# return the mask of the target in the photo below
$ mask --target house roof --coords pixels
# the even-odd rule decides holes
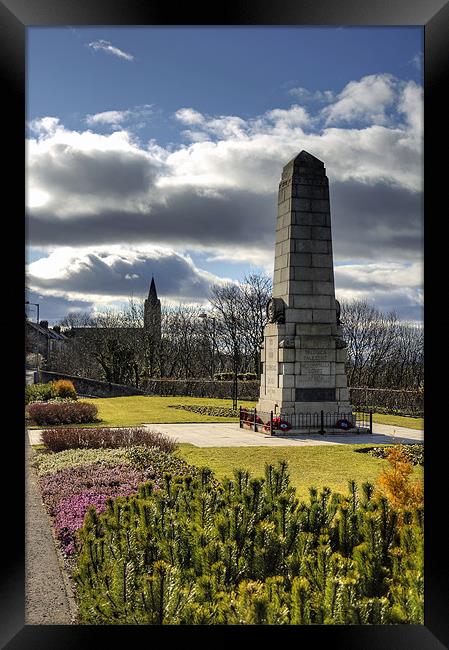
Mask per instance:
[[[68,338],[64,334],[56,332],[50,328],[45,328],[34,322],[27,320],[26,322],[29,327],[37,332],[41,335],[53,340],[65,340]]]

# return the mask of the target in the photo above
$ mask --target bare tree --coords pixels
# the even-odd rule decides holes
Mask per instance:
[[[271,281],[269,277],[256,274],[252,274],[245,277],[241,284],[231,283],[213,286],[209,300],[217,320],[217,326],[218,344],[224,358],[228,360],[234,372],[250,370],[260,375],[260,346],[263,340],[263,332],[266,321],[266,305],[271,294]]]
[[[347,366],[348,382],[351,387],[364,386],[375,388],[410,389],[421,387],[423,380],[423,329],[409,323],[399,322],[394,311],[385,314],[365,301],[356,300],[341,304],[341,319],[345,338],[348,343],[348,362]]]
[[[247,347],[251,361],[251,366],[254,372],[259,376],[261,372],[260,359],[260,347],[263,342],[264,328],[267,322],[266,307],[268,301],[271,296],[272,288],[271,277],[253,273],[245,277],[241,287],[243,307],[242,322],[242,335]]]

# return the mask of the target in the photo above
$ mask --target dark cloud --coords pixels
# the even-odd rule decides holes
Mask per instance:
[[[212,275],[198,270],[189,260],[173,252],[168,252],[156,257],[143,254],[133,255],[114,255],[114,259],[105,260],[103,253],[90,253],[71,260],[71,264],[64,276],[48,279],[29,273],[28,278],[29,285],[47,292],[52,290],[69,294],[79,293],[103,295],[112,299],[134,296],[143,296],[147,294],[152,275],[155,276],[158,292],[162,298],[174,299],[201,300],[208,296],[212,284],[220,280]]]
[[[57,220],[43,209],[33,211],[28,218],[28,243],[33,246],[69,244],[73,246],[104,244],[162,243],[183,246],[202,245],[219,249],[221,245],[271,245],[274,241],[276,195],[268,197],[240,191],[228,191],[225,198],[201,196],[192,191],[184,191],[171,196],[164,205],[153,206],[151,211],[141,213],[109,210],[95,215],[80,214],[74,217]]]
[[[57,220],[43,208],[30,213],[28,220],[28,242],[32,245],[61,245],[82,246],[100,244],[125,244],[146,243],[188,247],[201,246],[218,249],[222,246],[255,247],[259,246],[266,251],[274,246],[277,192],[265,196],[243,191],[228,190],[225,197],[200,196],[191,190],[179,191],[146,213],[107,211],[92,215],[80,214],[74,217]],[[423,243],[422,195],[383,184],[370,185],[350,181],[333,183],[331,187],[331,212],[333,227],[334,254],[336,259],[412,259],[421,256]]]
[[[331,213],[333,229],[334,257],[342,259],[364,259],[371,260],[392,258],[396,260],[407,259],[418,259],[422,256],[423,244],[423,198],[421,194],[379,183],[373,186],[354,182],[337,182],[332,184],[330,189],[331,203]]]
[[[114,150],[108,151],[91,150],[85,151],[71,147],[62,143],[55,143],[48,152],[42,153],[34,159],[30,168],[30,174],[35,184],[39,184],[52,195],[55,205],[67,196],[98,197],[111,197],[122,198],[146,192],[154,180],[158,169],[144,154],[138,154],[134,151],[130,152]]]

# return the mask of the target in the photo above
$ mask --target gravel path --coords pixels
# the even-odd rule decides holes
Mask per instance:
[[[27,455],[26,460],[26,491],[25,550],[25,625],[68,625],[74,622],[75,608],[73,598],[61,568],[61,561],[58,557],[52,532],[50,519],[43,506],[37,481],[37,475],[30,463],[33,452],[30,445],[26,444]]]

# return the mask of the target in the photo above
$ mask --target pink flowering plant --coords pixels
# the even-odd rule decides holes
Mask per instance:
[[[64,552],[68,555],[72,555],[75,549],[75,536],[76,532],[83,524],[85,515],[89,506],[94,506],[98,514],[104,513],[106,501],[111,496],[106,494],[91,492],[84,492],[61,500],[56,508],[54,522],[58,538],[61,543]]]
[[[43,499],[50,515],[54,515],[58,504],[64,499],[70,498],[82,493],[101,493],[112,497],[122,494],[128,494],[136,492],[139,484],[148,480],[155,480],[154,472],[135,468],[129,465],[122,464],[112,467],[93,465],[88,465],[64,468],[41,478],[40,485]],[[162,483],[161,477],[157,483]]]
[[[136,446],[116,449],[101,448],[97,449],[68,449],[58,452],[38,453],[34,461],[38,474],[42,497],[48,512],[53,518],[56,534],[66,558],[73,555],[75,548],[76,531],[83,525],[85,513],[90,505],[94,506],[99,514],[105,510],[106,499],[136,494],[141,484],[151,481],[156,491],[163,486],[165,473],[184,476],[188,475],[195,476],[199,470],[173,454],[152,447]]]

